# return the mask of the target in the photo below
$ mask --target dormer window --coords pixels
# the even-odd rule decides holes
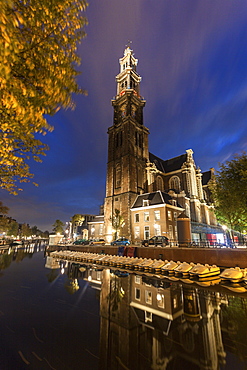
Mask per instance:
[[[149,205],[149,200],[143,200],[143,207],[148,207]]]

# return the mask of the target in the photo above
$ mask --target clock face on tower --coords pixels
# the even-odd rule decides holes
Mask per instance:
[[[120,109],[120,117],[124,118],[126,115],[126,108],[127,108],[125,104],[121,106]]]
[[[136,109],[137,109],[135,105],[132,104],[131,107],[131,116],[134,117],[136,116]]]

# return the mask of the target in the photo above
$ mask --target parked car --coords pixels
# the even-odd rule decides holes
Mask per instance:
[[[90,242],[85,239],[79,239],[75,241],[74,240],[73,245],[81,245],[90,244],[88,243]]]
[[[103,239],[99,239],[97,240],[91,240],[89,244],[92,245],[105,245],[105,240]]]
[[[153,236],[152,238],[148,239],[142,241],[142,245],[146,247],[150,245],[154,246],[158,245],[159,246],[164,246],[169,245],[169,239],[165,236]]]
[[[113,246],[120,245],[130,245],[130,243],[129,239],[128,239],[124,237],[122,237],[118,238],[118,239],[111,242],[111,245],[115,245]]]

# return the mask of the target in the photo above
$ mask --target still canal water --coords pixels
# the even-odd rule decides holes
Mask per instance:
[[[118,369],[144,370],[153,369],[161,370],[204,369],[233,369],[237,370],[246,369],[247,363],[247,292],[244,286],[235,286],[230,289],[218,284],[208,286],[208,283],[190,283],[155,278],[150,275],[121,273],[108,268],[102,269],[56,260],[48,256],[45,247],[30,246],[29,248],[0,250],[0,370],[31,369],[45,370],[50,369],[62,370],[73,369],[113,370]]]

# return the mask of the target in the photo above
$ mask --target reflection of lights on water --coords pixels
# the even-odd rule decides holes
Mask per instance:
[[[121,287],[120,290],[121,294],[124,295],[125,293],[124,289]]]
[[[90,274],[88,277],[88,281],[92,281],[92,276]]]
[[[11,248],[8,249],[8,254],[12,253],[11,252]]]
[[[64,274],[65,270],[63,266],[61,269],[61,274]]]

